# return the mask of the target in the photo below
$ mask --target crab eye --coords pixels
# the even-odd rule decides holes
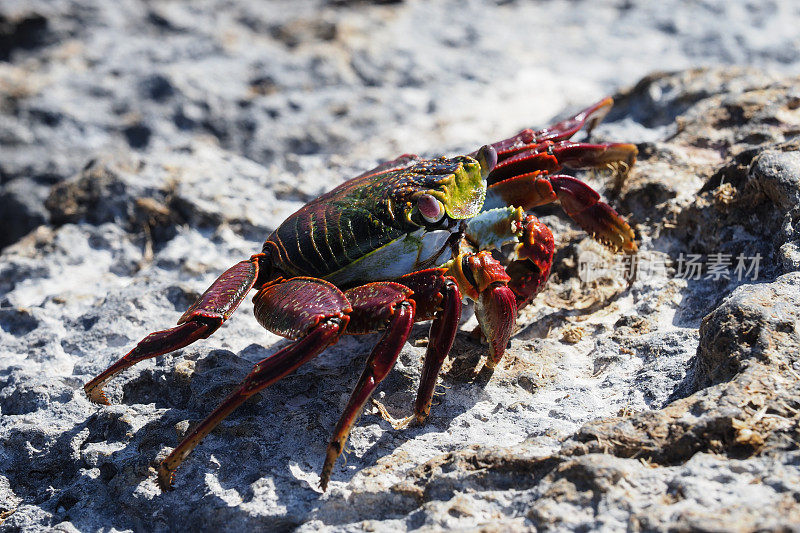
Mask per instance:
[[[441,220],[444,215],[445,211],[444,207],[440,201],[428,194],[422,194],[419,198],[417,204],[420,213],[427,222],[431,223],[435,223]]]
[[[482,174],[484,178],[494,169],[498,161],[498,157],[496,149],[490,145],[485,145],[477,152],[476,158],[481,166]]]

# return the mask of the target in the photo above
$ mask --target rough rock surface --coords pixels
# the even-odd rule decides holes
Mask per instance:
[[[0,4],[0,272],[0,530],[162,530],[189,528],[335,530],[439,528],[665,530],[797,529],[800,525],[800,94],[800,79],[782,74],[800,65],[796,29],[800,14],[790,3],[707,2],[682,10],[675,1],[644,7],[631,2],[417,3],[302,2],[258,7],[243,3],[11,2]],[[607,122],[594,131],[593,139],[638,142],[640,159],[625,180],[603,173],[584,176],[633,222],[641,244],[639,275],[629,287],[617,274],[581,284],[580,261],[609,262],[611,258],[553,208],[541,211],[560,244],[550,286],[522,315],[508,354],[492,376],[481,370],[486,349],[472,342],[464,325],[440,381],[445,388],[426,425],[396,431],[370,406],[351,435],[347,463],[340,459],[327,494],[316,488],[325,445],[376,335],[348,338],[241,407],[198,447],[179,471],[175,492],[159,493],[152,468],[259,361],[287,344],[256,325],[249,300],[213,338],[128,370],[107,386],[113,405],[101,408],[87,401],[81,386],[148,333],[169,326],[222,270],[259,249],[263,237],[304,202],[377,161],[403,152],[458,153],[573,110],[625,85]],[[422,323],[376,396],[395,417],[409,413],[428,330]],[[649,74],[655,66],[672,69],[719,62],[753,64],[771,70],[732,67]],[[706,268],[697,279],[683,275],[694,253]],[[731,262],[726,277],[708,270],[714,256]],[[758,272],[736,271],[738,257],[750,268],[758,255]]]

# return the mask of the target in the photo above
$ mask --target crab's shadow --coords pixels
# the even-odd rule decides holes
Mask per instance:
[[[153,501],[164,503],[183,491],[208,484],[209,473],[223,491],[235,491],[244,503],[261,498],[257,486],[271,482],[279,504],[292,504],[298,514],[274,526],[287,526],[325,504],[312,478],[321,470],[329,437],[374,345],[380,341],[380,334],[344,337],[338,343],[281,380],[255,395],[228,417],[197,447],[177,472],[176,491],[156,496]],[[112,384],[114,403],[129,406],[140,405],[162,411],[135,431],[120,417],[102,408],[87,421],[93,440],[121,444],[103,463],[104,483],[119,484],[117,497],[137,499],[136,485],[149,478],[167,451],[182,439],[174,431],[180,426],[183,433],[200,421],[238,385],[255,362],[269,357],[292,343],[282,339],[270,345],[253,344],[236,353],[226,350],[202,350],[196,353],[177,353]],[[368,404],[355,427],[377,436],[361,447],[360,453],[338,458],[330,481],[349,483],[357,473],[376,464],[406,442],[431,433],[445,433],[455,418],[469,410],[482,396],[474,390],[485,388],[493,374],[484,364],[487,349],[464,331],[459,332],[440,378],[431,414],[424,424],[397,430]],[[425,350],[404,350],[405,364],[393,370],[379,386],[383,402],[397,417],[411,415],[421,367],[413,359]],[[412,346],[423,344],[428,337],[430,323],[415,324],[409,340]],[[191,379],[175,367],[184,359],[193,360],[195,368]],[[213,499],[233,513],[238,511],[208,490],[204,499]],[[92,485],[99,491],[98,480],[80,476],[76,486]],[[137,471],[137,484],[126,473],[124,481],[119,473]]]

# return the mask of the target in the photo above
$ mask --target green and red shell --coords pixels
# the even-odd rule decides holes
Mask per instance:
[[[395,242],[420,232],[447,230],[455,226],[454,220],[472,218],[481,211],[486,191],[485,176],[489,169],[468,155],[449,159],[442,158],[424,161],[411,159],[397,160],[400,167],[388,168],[384,164],[375,171],[354,178],[309,203],[285,220],[266,240],[263,252],[272,254],[274,267],[288,276],[312,276],[322,278],[339,278],[354,264]],[[439,223],[431,224],[422,217],[417,206],[417,200],[426,193],[440,202],[446,215]],[[376,271],[376,279],[383,277]],[[387,254],[386,261],[394,259]],[[413,248],[413,240],[408,243]]]

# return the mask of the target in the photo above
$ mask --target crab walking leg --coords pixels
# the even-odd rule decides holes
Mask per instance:
[[[613,104],[612,98],[608,97],[581,111],[575,115],[558,123],[539,130],[526,129],[511,138],[496,142],[491,145],[497,152],[500,160],[505,159],[509,153],[516,153],[523,146],[541,143],[548,141],[558,141],[568,139],[585,127],[588,134],[609,112]],[[469,154],[474,157],[478,151]]]
[[[570,176],[562,175],[551,176],[544,173],[534,172],[503,181],[490,186],[487,191],[484,211],[509,205],[519,207],[526,210],[558,200],[566,213],[591,236],[615,251],[623,251],[627,253],[635,253],[637,249],[634,232],[625,220],[610,206],[601,200],[599,194],[583,182]]]
[[[634,239],[634,232],[623,218],[610,206],[606,203],[601,201],[599,194],[583,182],[572,177],[558,175],[549,178],[565,212],[590,235],[613,250],[632,254],[637,252],[637,246]]]
[[[613,143],[595,144],[561,141],[547,147],[547,151],[557,158],[560,165],[574,169],[581,169],[602,168],[621,164],[627,169],[634,165],[638,154],[638,148],[632,143]]]
[[[200,339],[206,338],[219,328],[231,315],[254,285],[259,273],[259,261],[263,258],[263,254],[257,254],[225,271],[180,318],[177,327],[151,333],[141,341],[127,354],[84,386],[85,392],[91,401],[102,404],[109,404],[108,400],[102,389],[105,384],[117,374],[143,360],[168,353],[188,345]]]
[[[605,117],[611,109],[613,105],[613,98],[607,97],[586,108],[575,115],[556,124],[534,132],[538,143],[547,140],[556,140],[569,138],[578,131],[585,128],[588,133],[592,131]]]
[[[441,367],[453,344],[459,325],[462,307],[460,291],[454,278],[445,274],[445,269],[436,268],[419,271],[401,277],[398,281],[413,290],[416,307],[417,321],[433,318],[429,334],[429,339],[414,407],[413,415],[392,423],[397,428],[403,428],[414,419],[420,424],[428,417],[435,387]]]
[[[522,176],[535,172],[555,173],[565,166],[573,169],[614,168],[629,169],[635,162],[638,151],[635,145],[626,143],[592,144],[563,141],[555,143],[549,142],[519,147],[517,151],[504,154],[504,159],[499,161],[487,178],[487,184],[491,186],[513,178]]]
[[[272,331],[298,341],[256,364],[240,386],[235,390],[182,441],[158,467],[158,480],[163,491],[171,488],[175,470],[198,444],[209,433],[229,414],[253,395],[284,377],[337,341],[347,326],[352,308],[343,293],[328,282],[312,278],[295,278],[265,286],[254,298],[256,315],[260,323]]]
[[[347,438],[364,405],[380,382],[385,378],[394,365],[402,347],[410,334],[415,319],[415,308],[413,300],[408,299],[412,291],[401,285],[394,283],[373,283],[352,289],[346,292],[354,307],[352,325],[357,327],[352,333],[363,333],[367,331],[370,323],[377,317],[380,324],[386,316],[389,312],[391,316],[387,330],[368,358],[365,369],[361,375],[337,424],[327,449],[326,456],[320,478],[320,488],[326,490],[335,461],[342,452]]]
[[[84,390],[89,399],[95,403],[108,405],[110,403],[103,389],[106,383],[119,373],[143,360],[168,353],[188,345],[200,339],[207,338],[218,326],[210,325],[194,320],[176,327],[152,333],[139,342],[136,347],[97,376],[84,385]]]
[[[230,395],[187,436],[162,462],[158,469],[158,481],[162,491],[170,490],[176,469],[191,452],[222,420],[254,394],[296,370],[300,366],[317,355],[340,337],[342,328],[341,322],[336,318],[326,320],[317,326],[304,338],[278,352],[269,358],[258,363],[240,386]]]
[[[461,314],[461,297],[457,284],[449,277],[445,282],[442,310],[434,319],[431,325],[429,336],[429,341],[420,378],[420,382],[414,406],[414,415],[418,423],[422,423],[429,415],[435,386],[443,363],[452,346],[457,332]]]

